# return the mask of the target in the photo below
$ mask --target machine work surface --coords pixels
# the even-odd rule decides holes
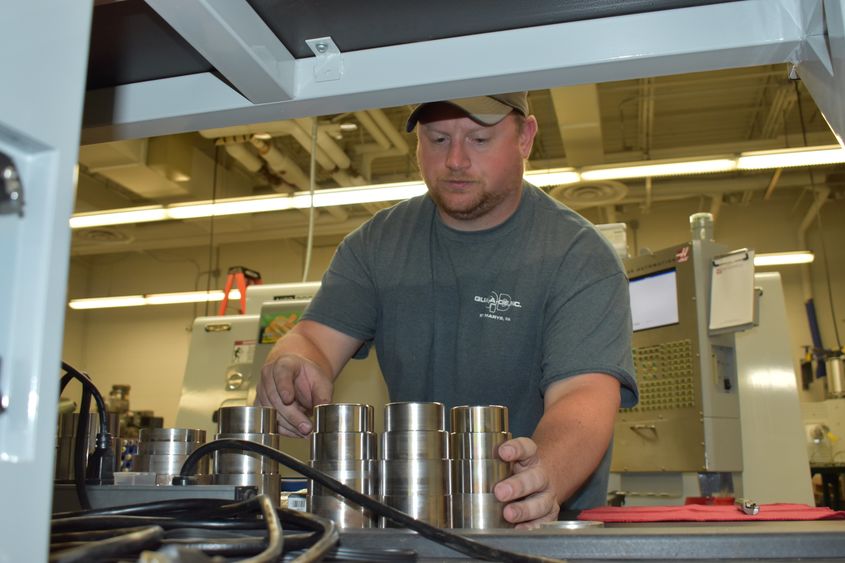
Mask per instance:
[[[492,546],[524,554],[579,561],[654,561],[658,560],[691,561],[845,561],[845,525],[842,521],[770,522],[747,523],[712,523],[610,524],[603,528],[591,528],[583,530],[535,530],[527,531],[505,530],[462,531],[461,535]],[[407,530],[372,529],[343,531],[340,542],[347,547],[364,549],[376,545],[397,549],[411,549],[417,552],[420,561],[442,561],[469,560],[465,556]]]

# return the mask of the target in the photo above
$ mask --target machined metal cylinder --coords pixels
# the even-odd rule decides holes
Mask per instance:
[[[347,403],[317,405],[314,410],[315,429],[310,438],[310,463],[312,467],[327,474],[357,491],[370,496],[376,496],[377,440],[374,431],[374,408],[370,405]],[[310,510],[316,514],[332,519],[341,528],[370,528],[376,524],[371,512],[313,481],[309,488],[308,504]]]
[[[310,459],[315,461],[322,460],[358,460],[377,459],[377,447],[376,434],[372,432],[331,432],[324,431],[313,433],[311,439]]]
[[[442,403],[428,402],[398,402],[385,405],[385,431],[381,437],[381,454],[379,462],[379,497],[381,501],[418,519],[439,527],[450,527],[450,513],[451,471],[449,456],[449,436],[445,428],[445,409]],[[381,518],[380,527],[391,527],[395,525],[391,520]]]
[[[79,413],[65,413],[60,416],[57,430],[55,480],[73,480],[75,475],[73,458],[75,446],[75,440],[79,419]],[[96,437],[100,429],[99,416],[97,412],[90,412],[88,419],[88,429],[86,433],[86,456],[95,450],[96,443]],[[119,443],[118,439],[119,419],[118,414],[109,412],[108,417],[108,430],[112,437],[116,461],[119,458]]]
[[[139,433],[137,454],[133,458],[133,470],[140,472],[156,472],[156,485],[170,485],[174,476],[179,475],[181,468],[188,456],[205,443],[206,434],[205,430],[199,429],[175,428],[142,428]],[[209,474],[209,460],[207,456],[198,461],[195,474],[201,482],[207,482]]]
[[[451,428],[452,433],[508,432],[508,412],[507,407],[495,405],[490,406],[461,406],[453,407],[450,412]]]
[[[498,454],[498,447],[510,438],[507,407],[492,405],[488,406],[459,406],[450,410],[450,419],[452,424],[451,445],[453,454],[452,465],[452,523],[454,528],[470,528],[477,529],[502,528],[512,526],[503,517],[503,504],[494,497],[493,490],[496,484],[511,474],[510,464],[501,460]]]
[[[245,406],[221,407],[218,412],[218,434],[272,434],[276,432],[277,425],[276,418],[276,410],[271,407]]]
[[[348,432],[372,432],[374,427],[374,409],[372,405],[349,403],[317,405],[314,410],[315,424],[315,432],[341,433]]]
[[[233,450],[218,450],[213,453],[214,465],[214,473],[219,474],[279,474],[279,463],[271,458],[252,452],[237,452]],[[268,446],[275,449],[279,449],[281,435],[275,434],[243,433],[245,434],[229,433],[231,434],[217,434],[215,439],[231,439],[244,440]]]
[[[445,430],[445,409],[443,403],[433,402],[395,402],[385,405],[385,432],[400,431],[439,430]]]
[[[845,398],[845,360],[842,356],[829,358],[826,363],[827,370],[826,383],[826,398],[829,399]]]
[[[280,503],[281,487],[281,478],[278,462],[254,452],[227,450],[219,450],[213,453],[213,483],[220,484],[257,487],[259,493],[267,495],[277,507]],[[276,433],[276,409],[270,407],[236,406],[220,408],[218,416],[218,432],[214,439],[230,439],[243,440],[279,449],[280,435]]]

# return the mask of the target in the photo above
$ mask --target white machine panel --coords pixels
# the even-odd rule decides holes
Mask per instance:
[[[190,347],[176,421],[176,427],[205,429],[209,439],[217,432],[217,425],[212,418],[213,413],[222,406],[242,406],[247,404],[250,385],[251,368],[257,341],[258,315],[199,317],[193,323]]]

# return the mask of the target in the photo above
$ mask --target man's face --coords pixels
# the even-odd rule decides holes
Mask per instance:
[[[480,230],[494,227],[507,219],[517,208],[520,201],[524,159],[528,158],[537,128],[536,121],[532,115],[524,119],[521,128],[519,118],[513,113],[492,127],[476,123],[455,107],[447,104],[434,104],[427,108],[417,125],[418,133],[417,159],[430,195],[437,205],[445,224],[460,230]]]

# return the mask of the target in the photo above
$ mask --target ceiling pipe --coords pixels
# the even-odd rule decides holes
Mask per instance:
[[[234,140],[249,141],[261,152],[271,169],[280,174],[285,181],[294,185],[302,191],[310,191],[310,180],[297,164],[278,150],[273,144],[257,137],[256,134],[265,134],[273,136],[291,135],[310,155],[312,147],[310,132],[303,130],[301,124],[291,121],[282,121],[262,124],[203,130],[199,132],[203,137],[228,140],[227,144]],[[339,146],[335,143],[323,132],[324,144],[329,150],[324,150],[320,145],[321,136],[318,132],[318,145],[315,157],[318,164],[329,173],[337,172],[338,166],[335,158],[347,164],[351,162]],[[324,209],[339,221],[347,221],[349,212],[339,207],[332,206]],[[309,118],[307,125],[310,129],[312,122]],[[337,155],[338,150],[343,158]],[[342,187],[349,184],[338,184]],[[335,157],[329,155],[335,152]]]
[[[354,150],[357,152],[368,152],[391,149],[392,143],[378,126],[368,112],[364,111],[358,111],[353,114],[364,129],[368,132],[375,142],[374,144],[357,146]]]
[[[374,161],[381,158],[407,155],[410,151],[410,147],[404,136],[396,129],[383,111],[379,109],[371,109],[366,112],[372,119],[374,123],[389,141],[391,145],[390,148],[378,150],[370,149],[359,151],[362,155],[361,166],[361,173],[367,178],[372,178],[372,165]]]
[[[297,188],[301,191],[306,191],[310,190],[310,182],[309,178],[294,161],[285,155],[280,151],[271,143],[265,140],[256,138],[254,135],[249,141],[258,151],[261,156],[267,163],[271,170],[281,176],[284,181]]]
[[[263,160],[253,153],[242,143],[231,143],[229,144],[225,144],[225,150],[231,157],[240,163],[250,172],[254,174],[259,172],[264,165]]]
[[[327,154],[337,168],[344,170],[349,168],[351,164],[351,160],[337,143],[323,130],[318,127],[317,136],[317,146]],[[308,135],[309,145],[307,149],[310,154],[311,132],[314,118],[308,117],[295,119],[294,122]],[[331,171],[334,167],[330,168],[324,167]]]
[[[266,134],[272,137],[290,135],[310,154],[311,147],[310,130],[306,131],[292,121],[279,121],[259,124],[210,129],[199,131],[200,135],[206,138],[215,139],[222,137],[242,136],[248,138],[257,134]],[[322,168],[331,171],[337,167],[334,161],[318,146],[316,158]]]
[[[401,133],[397,131],[384,112],[380,109],[372,109],[367,112],[387,137],[393,146],[403,154],[407,154],[410,148],[406,140]]]
[[[803,249],[808,248],[806,241],[806,233],[809,228],[820,212],[827,200],[831,190],[825,186],[815,190],[815,197],[799,227],[797,235],[798,241],[798,248]],[[802,285],[805,301],[813,298],[813,288],[810,264],[805,264],[801,266]]]
[[[721,194],[713,194],[711,197],[710,213],[715,221],[717,218],[723,202],[723,198]]]

